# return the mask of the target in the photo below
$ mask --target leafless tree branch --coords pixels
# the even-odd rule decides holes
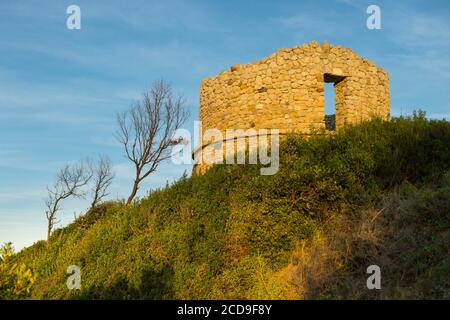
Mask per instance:
[[[93,174],[88,160],[86,164],[85,162],[80,162],[73,165],[65,165],[58,173],[54,184],[47,187],[48,195],[45,201],[46,208],[45,212],[48,224],[47,233],[47,240],[49,241],[54,227],[59,221],[57,218],[57,214],[61,209],[61,205],[62,201],[72,196],[72,197],[83,198],[86,194],[82,191],[82,187],[88,184]]]
[[[138,190],[140,182],[146,178],[157,169],[159,164],[170,157],[170,151],[169,147],[176,143],[173,139],[174,132],[188,119],[188,113],[184,108],[184,99],[180,97],[173,98],[171,86],[160,79],[148,90],[144,92],[141,100],[133,105],[127,112],[118,114],[117,121],[119,128],[116,134],[116,138],[123,146],[127,158],[133,163],[135,170],[135,176],[132,191],[126,203],[130,204],[134,198]]]
[[[91,209],[98,205],[103,199],[109,195],[107,191],[111,184],[115,176],[114,172],[112,170],[111,162],[107,156],[100,156],[97,165],[92,169],[93,175],[93,186],[91,190],[92,192],[92,196]]]

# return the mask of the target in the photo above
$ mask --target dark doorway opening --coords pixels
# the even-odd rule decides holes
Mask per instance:
[[[325,129],[331,131],[336,130],[336,104],[335,89],[335,85],[344,79],[346,77],[326,73],[324,76],[324,106],[325,120],[324,118],[325,125]]]
[[[324,93],[325,107],[324,105],[325,111],[325,129],[328,130],[335,130],[335,96],[334,83],[324,83]]]

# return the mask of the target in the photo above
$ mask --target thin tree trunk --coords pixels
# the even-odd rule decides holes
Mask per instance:
[[[134,182],[132,191],[126,203],[126,205],[129,205],[132,201],[136,195],[138,190],[139,181],[137,178]]]
[[[184,99],[180,97],[173,98],[170,85],[161,80],[154,83],[153,87],[143,93],[142,100],[131,106],[129,110],[123,113],[119,113],[117,117],[119,128],[116,138],[123,145],[126,157],[135,165],[136,173],[132,191],[125,204],[130,205],[137,193],[139,187],[139,183],[155,171],[160,163],[170,158],[169,148],[176,143],[173,139],[174,134],[188,117],[188,113],[184,108]]]
[[[46,246],[48,249],[50,240],[51,234],[51,227],[52,229],[50,222],[48,223],[47,234],[47,241]]]
[[[90,211],[92,211],[94,208],[97,202],[98,198],[98,191],[96,190],[90,207]]]

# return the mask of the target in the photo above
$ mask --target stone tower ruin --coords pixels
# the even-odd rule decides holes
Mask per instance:
[[[325,42],[320,46],[314,41],[304,45],[280,50],[258,62],[248,64],[236,65],[214,77],[207,78],[202,81],[200,91],[200,111],[201,129],[204,133],[207,129],[215,128],[222,132],[224,138],[226,129],[279,129],[280,135],[289,133],[310,134],[318,129],[329,130],[339,130],[347,124],[361,122],[375,116],[388,120],[390,114],[389,79],[387,72],[367,59],[361,57],[351,50],[341,46],[332,46]],[[335,97],[335,115],[325,115],[324,104],[324,86],[326,82],[334,83]],[[214,144],[217,150],[217,143],[224,142],[211,139],[206,142],[204,138],[194,152],[194,158],[198,159],[201,155],[209,152]],[[194,172],[200,168],[197,164]]]

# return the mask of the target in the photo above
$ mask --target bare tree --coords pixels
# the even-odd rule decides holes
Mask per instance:
[[[45,202],[46,208],[46,216],[48,224],[47,233],[47,240],[49,241],[55,224],[60,223],[57,219],[57,214],[60,210],[62,201],[72,196],[75,197],[84,197],[84,192],[80,189],[84,186],[88,184],[92,176],[92,172],[91,167],[83,162],[72,165],[65,165],[58,173],[54,185],[50,187],[47,187],[48,192],[48,196]]]
[[[93,179],[92,196],[91,209],[98,205],[104,198],[104,197],[108,196],[107,190],[110,186],[115,176],[114,172],[112,171],[111,162],[107,156],[100,156],[97,164],[93,169]]]
[[[173,98],[171,85],[159,80],[153,84],[151,88],[143,93],[142,100],[133,105],[127,112],[122,113],[117,115],[117,120],[119,128],[116,137],[123,146],[125,151],[126,157],[134,164],[135,172],[135,177],[131,193],[127,200],[126,205],[130,204],[138,191],[140,182],[156,170],[159,164],[170,157],[170,151],[169,147],[178,142],[172,139],[176,130],[185,122],[189,114],[184,108],[184,99],[180,97]]]

